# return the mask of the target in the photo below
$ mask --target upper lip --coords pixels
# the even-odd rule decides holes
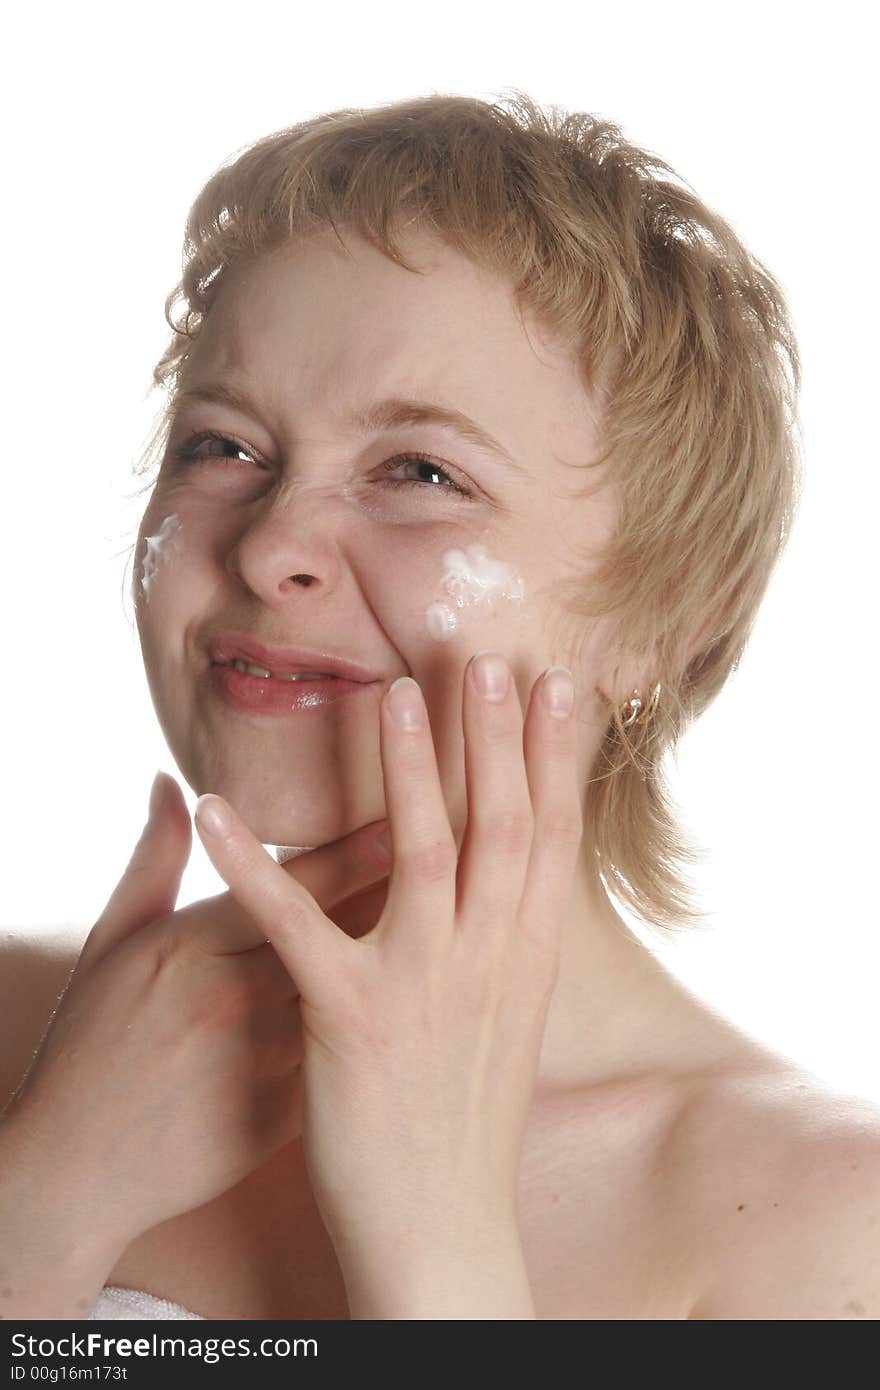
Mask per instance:
[[[382,679],[379,675],[359,663],[324,650],[297,648],[276,648],[265,645],[245,633],[229,632],[214,641],[209,649],[213,663],[223,663],[239,659],[279,675],[291,675],[301,671],[325,674],[355,682],[367,683]]]

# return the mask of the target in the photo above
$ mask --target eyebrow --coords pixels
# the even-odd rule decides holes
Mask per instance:
[[[528,470],[511,455],[508,450],[479,424],[460,411],[431,402],[405,397],[393,397],[374,403],[362,412],[350,417],[349,425],[363,433],[377,433],[382,430],[425,424],[433,424],[446,429],[485,452],[492,454],[510,469],[521,475],[527,475]],[[258,413],[254,403],[246,392],[231,384],[219,382],[181,388],[174,403],[185,400],[197,400],[227,404],[246,413]]]

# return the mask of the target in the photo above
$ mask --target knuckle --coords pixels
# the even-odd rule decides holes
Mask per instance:
[[[404,851],[401,862],[403,870],[419,881],[430,883],[444,880],[454,873],[457,863],[457,853],[454,839],[445,837],[420,844],[414,845]]]
[[[501,849],[512,852],[520,852],[530,847],[535,831],[535,819],[531,807],[512,807],[508,809],[495,811],[487,820],[486,831],[488,838]]]
[[[155,873],[153,862],[140,847],[135,851],[126,868],[125,878],[129,884],[138,883],[143,880],[149,880]]]
[[[540,818],[539,831],[543,839],[566,847],[575,847],[580,844],[583,834],[583,818],[579,807],[560,806],[548,809]]]
[[[154,984],[176,977],[178,973],[188,974],[193,956],[193,943],[188,933],[168,927],[154,931],[151,944],[152,949],[149,955],[149,967],[150,983]]]
[[[527,972],[529,990],[535,1011],[544,1016],[550,1006],[558,979],[560,962],[560,952],[543,941],[536,942],[526,939],[524,943],[523,964]]]
[[[154,931],[150,950],[143,959],[143,982],[150,992],[158,992],[162,1000],[175,1000],[175,1007],[181,1006],[184,1014],[201,1016],[210,1012],[205,1001],[215,999],[220,1003],[221,985],[216,974],[216,960],[204,947],[196,932],[186,929],[179,923],[169,923]]]

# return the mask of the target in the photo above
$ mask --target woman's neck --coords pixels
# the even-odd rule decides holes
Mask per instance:
[[[629,927],[613,907],[600,881],[581,867],[563,923],[559,974],[548,1012],[536,1080],[535,1099],[550,1098],[562,1092],[607,1087],[609,1083],[640,1079],[655,1073],[674,1075],[720,1064],[750,1047],[750,1041],[691,994]],[[352,938],[362,937],[376,925],[385,906],[389,881],[387,877],[335,905],[326,914]]]

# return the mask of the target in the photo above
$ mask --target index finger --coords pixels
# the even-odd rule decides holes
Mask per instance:
[[[364,826],[337,840],[311,850],[280,865],[281,869],[303,887],[325,912],[354,894],[388,877],[392,853],[380,844],[378,836],[387,828],[387,821],[381,820]],[[266,935],[230,892],[189,905],[200,910],[189,914],[190,924],[204,934],[204,948],[216,954],[241,952],[266,943]],[[184,908],[175,914],[186,921],[189,908]]]
[[[331,987],[344,951],[351,950],[351,941],[322,910],[309,893],[269,855],[230,803],[217,794],[203,794],[196,803],[195,824],[210,860],[247,916],[260,924],[263,939],[271,942],[304,996],[319,998]]]
[[[322,910],[327,911],[352,895],[388,877],[392,858],[391,850],[380,843],[379,835],[389,827],[385,819],[368,824],[336,840],[283,862],[281,867],[310,893]]]

